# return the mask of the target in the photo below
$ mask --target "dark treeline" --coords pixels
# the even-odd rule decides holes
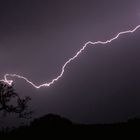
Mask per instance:
[[[25,137],[32,136],[49,136],[50,134],[54,136],[55,136],[55,132],[59,132],[60,136],[61,134],[63,135],[67,133],[72,133],[70,134],[82,132],[81,133],[81,134],[86,132],[87,129],[88,131],[88,133],[95,134],[103,132],[111,132],[113,131],[118,132],[118,130],[123,132],[135,130],[139,130],[140,124],[140,119],[134,119],[128,120],[128,121],[123,123],[105,124],[97,124],[91,125],[93,124],[88,125],[84,124],[78,124],[74,123],[67,119],[59,116],[60,115],[48,114],[31,122],[29,126],[21,126],[17,128],[14,128],[1,130],[0,134],[0,138],[6,137],[4,138],[15,137],[21,138],[25,136]]]

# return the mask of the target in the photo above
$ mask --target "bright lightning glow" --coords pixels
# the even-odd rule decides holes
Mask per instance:
[[[89,41],[85,43],[83,47],[72,57],[67,60],[62,67],[60,74],[55,78],[50,81],[50,82],[39,85],[37,85],[32,82],[25,77],[15,74],[6,74],[4,75],[4,79],[0,80],[0,81],[5,83],[9,85],[12,85],[13,81],[14,80],[9,80],[8,77],[15,78],[13,77],[25,80],[27,83],[32,85],[33,87],[38,89],[42,87],[48,87],[52,85],[62,77],[68,64],[69,64],[83,52],[89,44],[94,45],[100,44],[104,45],[110,43],[115,40],[121,35],[135,32],[137,30],[140,28],[140,25],[139,25],[134,28],[135,29],[124,31],[119,33],[114,37],[108,40],[104,41],[99,41],[93,42]]]

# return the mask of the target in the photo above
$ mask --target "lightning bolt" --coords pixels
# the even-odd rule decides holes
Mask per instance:
[[[49,82],[44,83],[40,85],[37,85],[29,80],[28,78],[15,74],[6,74],[4,75],[4,79],[0,80],[0,81],[5,83],[9,85],[13,85],[12,84],[14,81],[10,79],[9,81],[8,77],[15,78],[13,77],[25,80],[28,84],[32,85],[34,88],[38,89],[42,87],[48,87],[52,85],[62,77],[64,73],[66,68],[68,65],[69,64],[75,59],[85,50],[87,46],[91,44],[91,45],[95,45],[99,44],[103,45],[108,44],[117,39],[122,35],[130,33],[133,33],[140,28],[140,25],[139,25],[134,28],[134,29],[121,32],[120,32],[114,37],[108,40],[104,41],[98,41],[94,42],[90,41],[86,42],[82,48],[72,57],[67,60],[62,67],[61,70],[60,74],[55,78],[53,79]]]

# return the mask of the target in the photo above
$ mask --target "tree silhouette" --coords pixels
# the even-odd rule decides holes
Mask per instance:
[[[22,98],[19,97],[18,93],[16,93],[13,87],[13,86],[14,85],[10,86],[4,83],[0,82],[0,112],[3,112],[5,114],[9,113],[13,113],[17,114],[19,118],[30,118],[30,117],[32,113],[32,111],[29,111],[28,108],[27,103],[32,99],[29,96]]]

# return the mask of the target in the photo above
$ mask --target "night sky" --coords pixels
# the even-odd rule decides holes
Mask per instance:
[[[99,40],[104,41],[113,37],[119,32],[132,29],[140,23],[140,0],[43,0],[0,0],[0,77],[3,78],[4,73],[15,73],[26,77],[35,83],[39,84],[50,81],[60,73],[62,65],[71,57],[88,41],[95,41]],[[31,109],[34,110],[33,117],[38,117],[48,113],[52,113],[60,115],[79,123],[106,123],[122,121],[135,117],[140,117],[140,54],[140,30],[138,30],[133,34],[124,35],[110,44],[104,45],[88,45],[87,49],[67,67],[63,77],[57,82],[49,88],[36,89],[22,80],[18,79],[14,79],[14,86],[17,92],[23,96],[27,95],[32,97],[30,105]]]

